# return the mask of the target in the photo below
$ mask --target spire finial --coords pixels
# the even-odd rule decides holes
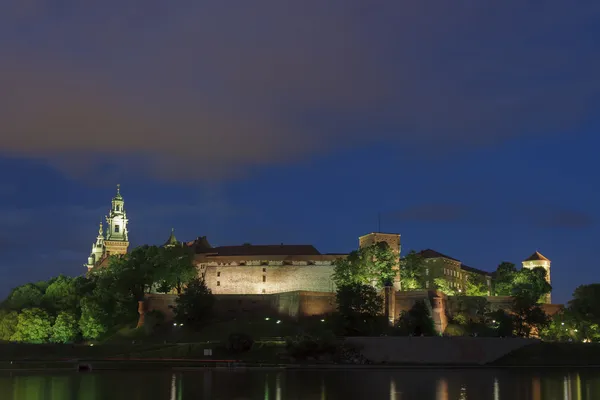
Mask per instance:
[[[117,194],[120,194],[120,184],[117,184]]]

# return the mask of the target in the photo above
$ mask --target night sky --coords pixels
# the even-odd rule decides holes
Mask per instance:
[[[596,39],[600,36],[600,1],[539,1],[507,0],[499,2],[431,0],[209,1],[108,0],[93,3],[70,0],[4,0],[0,6],[0,296],[16,285],[61,274],[79,275],[119,182],[129,216],[131,245],[163,243],[173,227],[180,241],[206,235],[212,244],[314,244],[321,252],[347,252],[357,248],[358,236],[377,230],[381,212],[381,230],[402,234],[403,250],[431,248],[456,258],[470,266],[491,271],[503,260],[518,263],[537,250],[552,260],[553,301],[567,302],[576,285],[598,281],[599,190],[600,60]]]

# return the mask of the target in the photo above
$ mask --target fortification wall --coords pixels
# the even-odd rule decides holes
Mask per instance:
[[[263,265],[261,266],[207,266],[205,272],[205,282],[214,294],[268,294],[298,291],[325,292],[334,292],[335,288],[331,278],[334,266],[330,265],[313,265],[301,266],[287,265],[281,266]]]
[[[363,355],[368,359],[377,363],[417,363],[464,365],[469,364],[485,364],[498,359],[514,350],[538,342],[532,339],[510,338],[487,338],[455,337],[451,338],[439,337],[348,337],[344,341],[358,347]]]
[[[253,316],[286,317],[298,318],[297,317],[326,315],[336,311],[335,293],[295,291],[293,292],[259,295],[243,295],[237,294],[231,295],[225,294],[215,295],[215,303],[213,311],[217,319],[224,319]],[[168,294],[148,294],[145,299],[145,312],[157,310],[163,313],[169,322],[174,318],[174,310],[176,295]]]

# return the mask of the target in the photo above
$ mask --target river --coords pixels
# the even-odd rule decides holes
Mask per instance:
[[[0,399],[6,400],[222,400],[258,399],[263,400],[377,400],[381,399],[402,400],[581,400],[600,399],[600,369],[563,370],[559,369],[483,369],[374,369],[352,370],[274,371],[258,370],[238,371],[218,370],[179,372],[133,372],[127,371],[76,373],[30,373],[24,372],[0,374]]]

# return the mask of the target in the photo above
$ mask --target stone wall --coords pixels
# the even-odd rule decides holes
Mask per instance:
[[[282,293],[295,291],[326,292],[332,293],[336,290],[331,278],[333,271],[333,265],[314,265],[298,266],[290,265],[276,266],[259,265],[257,266],[207,266],[205,270],[205,282],[214,294],[247,294],[265,294]]]
[[[294,318],[301,317],[326,315],[336,311],[335,293],[299,291],[261,295],[229,295],[225,294],[215,295],[214,313],[218,319],[225,319],[249,316],[280,317],[290,317]],[[148,294],[145,299],[145,312],[156,310],[162,312],[168,321],[173,320],[176,295],[170,294]]]
[[[358,347],[363,355],[372,362],[381,363],[429,364],[452,365],[485,364],[498,359],[514,350],[538,342],[532,339],[510,338],[485,338],[455,337],[451,338],[437,337],[347,337],[345,342]]]

